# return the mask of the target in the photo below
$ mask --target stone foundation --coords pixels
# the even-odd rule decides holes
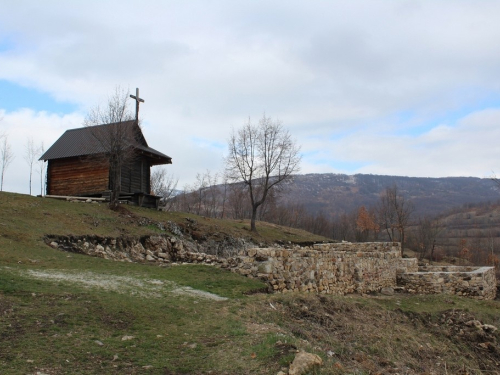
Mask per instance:
[[[432,294],[437,293],[453,294],[483,299],[495,299],[496,283],[494,267],[459,267],[455,266],[419,268],[416,258],[401,258],[400,243],[331,243],[291,249],[279,248],[253,248],[240,251],[237,256],[223,258],[199,252],[198,245],[175,237],[159,235],[136,238],[104,238],[96,236],[71,237],[50,236],[45,239],[50,246],[66,251],[75,252],[117,261],[139,262],[163,265],[171,263],[197,263],[214,265],[250,277],[261,279],[267,283],[270,291],[279,292],[308,292],[343,295],[350,293],[365,293],[378,292],[383,288],[394,288],[399,287],[412,293]]]
[[[419,268],[418,272],[414,272],[402,273],[398,275],[398,284],[406,289],[409,293],[430,294],[452,294],[462,296],[468,296],[480,299],[494,299],[496,295],[496,282],[495,271],[493,267],[471,267],[449,266],[428,266]]]
[[[139,238],[131,238],[125,237],[113,238],[94,236],[47,236],[46,241],[49,246],[65,251],[88,255],[116,261],[157,264],[162,265],[167,265],[171,263],[187,263],[218,264],[227,268],[231,258],[220,258],[216,256],[198,252],[191,242],[184,241],[175,237],[171,237],[163,235],[156,236],[146,236]]]
[[[302,291],[331,294],[364,293],[378,291],[384,287],[396,287],[396,270],[406,266],[400,262],[400,245],[395,243],[359,243],[354,245],[350,243],[317,244],[312,248],[300,249],[287,249],[265,248],[248,249],[238,256],[236,265],[231,268],[235,272],[264,280],[269,284],[273,291],[282,292]]]

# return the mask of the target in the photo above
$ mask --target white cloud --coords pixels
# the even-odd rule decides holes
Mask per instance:
[[[492,143],[496,133],[497,110],[482,111],[488,106],[500,108],[500,51],[496,44],[500,37],[500,3],[493,1],[365,1],[348,2],[254,1],[250,2],[210,1],[175,2],[171,1],[115,1],[59,2],[49,1],[4,2],[0,16],[0,78],[45,92],[58,100],[77,103],[82,114],[97,103],[103,103],[116,85],[140,89],[145,101],[141,108],[145,134],[150,145],[171,156],[175,164],[167,168],[181,179],[181,184],[193,182],[197,172],[221,169],[223,152],[217,145],[225,144],[232,127],[239,127],[249,116],[256,121],[264,114],[281,119],[303,146],[305,154],[302,172],[334,171],[439,176],[463,174],[481,176],[494,168],[499,155]],[[69,118],[40,113],[26,115],[26,133],[42,134],[50,144],[67,128],[80,126],[81,113],[68,114]],[[20,112],[7,113],[1,126],[18,127]],[[418,127],[431,129],[422,135],[415,131]],[[24,142],[22,135],[16,135],[18,148]],[[399,113],[410,113],[409,118],[398,118]],[[2,41],[8,41],[6,49],[2,50]]]
[[[9,143],[14,156],[12,162],[5,171],[4,184],[4,190],[25,193],[29,193],[29,166],[25,160],[26,150],[26,145],[30,137],[34,140],[35,147],[39,147],[43,144],[46,151],[61,135],[64,131],[82,126],[83,117],[79,114],[75,113],[64,115],[51,114],[44,112],[35,112],[29,109],[24,109],[14,112],[7,112],[0,109],[0,133],[7,134]],[[39,174],[34,171],[32,188],[33,193],[40,194],[39,181]]]
[[[326,142],[319,144],[307,145],[309,149],[319,149],[326,150],[330,146],[330,153],[329,158],[333,167],[346,161],[365,165],[353,171],[339,170],[345,172],[433,177],[454,176],[472,176],[486,177],[490,175],[492,171],[499,169],[500,161],[500,149],[497,141],[500,136],[500,109],[486,109],[468,115],[452,124],[442,124],[419,136],[400,136],[379,132],[375,129],[365,129],[361,132],[347,136],[333,142]],[[321,159],[326,157],[322,154]]]

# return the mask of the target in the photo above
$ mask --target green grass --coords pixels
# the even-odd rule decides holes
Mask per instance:
[[[290,364],[297,349],[316,353],[324,359],[324,365],[316,374],[429,373],[456,373],[464,366],[472,375],[497,371],[500,335],[482,337],[473,331],[461,337],[447,320],[455,311],[500,327],[499,301],[483,301],[439,295],[421,296],[404,295],[363,297],[359,296],[318,296],[311,294],[294,294],[272,295],[247,293],[264,287],[264,283],[209,266],[195,265],[174,265],[167,267],[117,262],[59,251],[47,246],[43,239],[46,234],[66,235],[135,236],[159,233],[155,224],[138,225],[136,219],[145,217],[153,223],[173,221],[183,226],[186,216],[196,221],[196,231],[214,238],[218,235],[251,238],[246,222],[214,220],[181,213],[165,213],[130,207],[130,213],[117,213],[100,204],[71,203],[12,194],[0,193],[0,374],[143,374],[274,374]],[[259,222],[260,233],[254,241],[271,243],[276,240],[310,241],[317,237]],[[188,287],[228,298],[220,302],[174,291]],[[118,280],[114,288],[89,287],[89,281]],[[496,349],[488,351],[478,345],[489,339]],[[35,273],[47,275],[65,275],[65,279],[34,277]],[[151,293],[145,295],[143,286],[132,287],[131,280],[140,285],[151,285]]]
[[[147,365],[149,373],[222,373],[275,374],[293,360],[295,348],[319,354],[326,362],[319,374],[368,373],[380,363],[395,368],[402,365],[422,371],[421,363],[442,358],[451,366],[455,363],[473,368],[479,366],[469,357],[460,358],[461,353],[473,353],[469,344],[453,341],[432,325],[422,324],[423,317],[435,325],[439,313],[447,309],[449,302],[425,296],[406,296],[370,298],[303,295],[243,295],[244,291],[253,289],[258,282],[206,266],[177,266],[170,269],[108,262],[119,267],[115,270],[96,268],[90,270],[134,277],[173,281],[199,287],[229,297],[228,301],[213,301],[185,296],[165,295],[160,298],[147,298],[97,289],[90,289],[70,283],[31,279],[23,276],[23,272],[34,268],[21,265],[1,269],[0,276],[0,374],[34,373],[38,371],[56,374],[141,373]],[[473,311],[478,301],[457,299],[454,307],[474,312],[478,318],[489,324],[498,324],[498,305],[495,301],[481,302],[479,311]],[[329,350],[336,354],[332,357],[325,355]],[[343,371],[335,366],[341,362]],[[422,361],[422,353],[429,357]],[[122,340],[126,335],[134,338]]]
[[[127,368],[139,369],[143,366],[152,366],[153,373],[171,369],[181,372],[189,373],[213,366],[215,362],[207,361],[217,347],[245,335],[244,325],[237,317],[240,306],[240,300],[248,298],[241,294],[256,287],[263,287],[261,283],[205,266],[180,266],[165,270],[151,267],[126,264],[122,269],[116,270],[115,275],[127,274],[138,278],[146,277],[173,281],[230,297],[229,301],[210,301],[186,296],[166,295],[161,298],[144,298],[97,289],[88,289],[70,283],[34,280],[23,276],[26,267],[12,267],[0,271],[0,308],[2,322],[0,350],[0,373],[5,374],[25,373],[40,368],[46,368],[57,373],[116,373]],[[131,340],[122,341],[123,336],[134,336]],[[93,272],[105,271],[101,268],[92,268]],[[116,354],[120,360],[111,361]],[[190,361],[183,360],[189,354]],[[96,341],[105,344],[100,346]]]

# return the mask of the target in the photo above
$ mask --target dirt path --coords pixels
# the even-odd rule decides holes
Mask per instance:
[[[167,295],[172,295],[187,296],[199,299],[218,301],[223,301],[228,299],[212,293],[194,289],[186,286],[180,286],[174,282],[166,280],[144,279],[131,276],[119,276],[108,274],[99,274],[91,272],[83,272],[68,270],[29,270],[25,271],[18,271],[25,277],[42,280],[48,280],[76,284],[88,288],[105,290],[115,292],[122,294],[128,294],[146,298],[160,298]],[[10,268],[9,271],[14,272],[14,269]]]

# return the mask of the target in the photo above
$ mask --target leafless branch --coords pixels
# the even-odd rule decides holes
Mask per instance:
[[[90,127],[95,143],[90,147],[99,147],[102,151],[102,161],[108,163],[110,171],[111,207],[115,206],[119,198],[121,191],[121,175],[123,167],[127,165],[135,156],[132,144],[135,136],[134,131],[132,126],[125,126],[124,123],[135,119],[134,115],[128,110],[128,101],[129,93],[117,87],[104,108],[97,106],[89,111],[84,122],[85,126]]]
[[[39,153],[39,149],[35,146],[34,141],[32,137],[28,137],[25,147],[25,151],[24,158],[29,167],[29,193],[31,196],[32,192],[32,183],[33,165]]]
[[[38,160],[38,171],[37,171],[40,176],[40,193],[43,197],[44,193],[44,179],[45,161],[43,160]],[[45,150],[43,142],[42,142],[38,149],[38,153],[40,153],[36,156],[39,158],[44,154]]]
[[[384,229],[388,235],[391,241],[395,241],[395,233],[399,233],[399,239],[401,243],[402,251],[404,250],[405,238],[405,231],[408,226],[411,215],[414,210],[414,206],[413,202],[409,200],[399,193],[398,188],[395,184],[394,186],[386,188],[380,200],[378,208],[378,215],[380,223],[380,227]]]
[[[152,171],[151,176],[151,190],[154,195],[161,197],[161,201],[160,205],[167,211],[171,210],[173,204],[173,200],[178,183],[178,179],[174,178],[174,176],[168,174],[166,168],[162,167],[157,167]]]

